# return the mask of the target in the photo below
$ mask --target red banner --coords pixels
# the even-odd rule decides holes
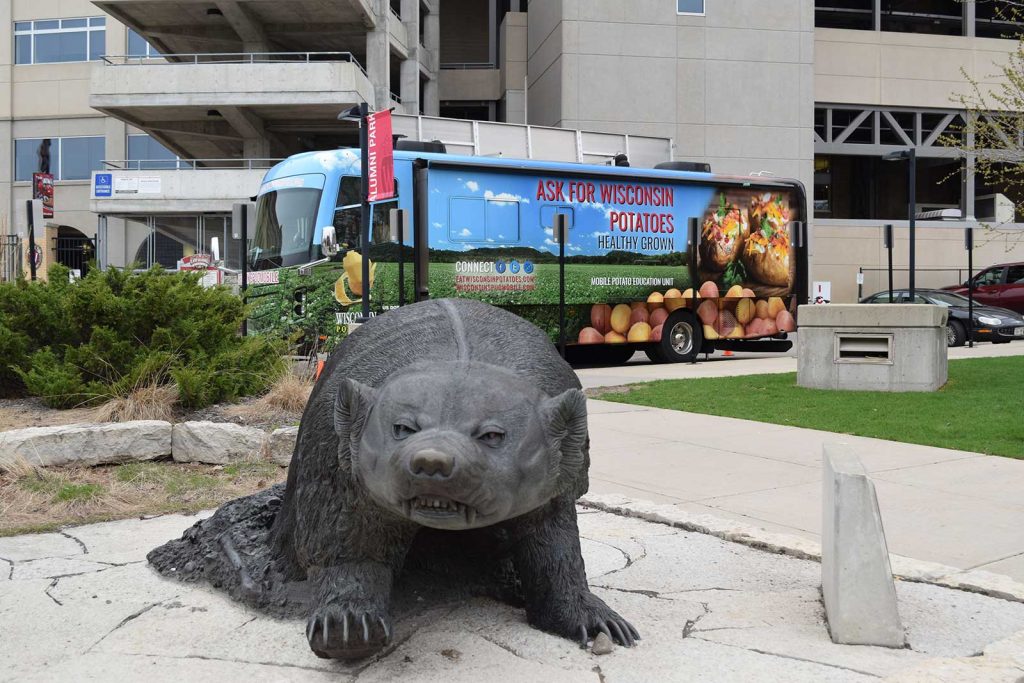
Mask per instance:
[[[390,110],[385,110],[367,116],[368,154],[368,178],[367,201],[374,202],[395,197],[394,184],[393,143],[391,114]]]
[[[42,206],[43,218],[54,218],[54,184],[52,174],[46,173],[33,173],[33,199],[37,199],[42,200]]]

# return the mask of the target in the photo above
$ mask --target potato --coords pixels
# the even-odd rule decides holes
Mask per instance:
[[[727,310],[721,310],[719,314],[718,318],[715,324],[715,329],[721,337],[729,337],[737,325],[736,319],[733,313]]]
[[[763,326],[763,334],[769,336],[777,334],[779,330],[775,321],[771,319],[765,319]]]
[[[683,299],[700,299],[701,297],[699,293],[695,293],[692,288],[687,288],[682,294]]]
[[[766,319],[770,317],[770,314],[768,302],[765,300],[758,300],[755,304],[755,311],[756,317]]]
[[[752,290],[748,288],[743,288],[742,291],[742,296],[752,298],[756,297],[756,295],[753,290]]]
[[[713,325],[718,317],[718,308],[716,302],[708,300],[701,303],[697,309],[697,314],[704,325]]]
[[[737,303],[736,312],[735,314],[738,322],[745,325],[755,317],[755,305],[752,299],[744,298]]]
[[[738,285],[734,285],[730,287],[726,294],[726,297],[738,298],[743,296],[743,288]]]
[[[769,317],[773,319],[776,318],[779,312],[785,309],[785,304],[780,297],[770,297],[768,300],[768,307]]]
[[[662,307],[663,306],[664,298],[660,292],[655,291],[648,296],[647,303],[648,309],[653,312],[653,311]]]
[[[659,308],[651,312],[648,322],[652,327],[656,327],[662,325],[668,317],[669,313],[665,308]]]
[[[631,326],[627,338],[628,342],[639,343],[650,341],[652,329],[648,323],[644,322],[637,322]]]
[[[659,324],[652,329],[651,334],[650,341],[655,342],[660,342],[662,338],[663,330],[663,325]]]
[[[719,339],[719,335],[713,327],[709,325],[703,325],[704,338],[708,340],[715,340]]]
[[[777,314],[775,321],[780,332],[791,332],[795,331],[796,325],[795,320],[791,313],[787,310],[782,310]]]
[[[714,298],[719,296],[719,290],[716,284],[712,281],[705,281],[699,289],[699,295],[704,298]]]
[[[629,324],[631,328],[638,323],[647,323],[649,319],[649,315],[645,304],[643,303],[641,308],[633,308],[629,318]]]
[[[745,327],[746,335],[748,337],[756,337],[764,335],[764,320],[759,317],[753,317]]]
[[[583,344],[599,344],[604,343],[604,336],[596,329],[592,327],[585,327],[580,332],[578,338],[578,343]]]
[[[737,324],[732,330],[728,333],[727,338],[732,339],[737,339],[745,337],[745,331],[742,325]]]
[[[610,325],[611,329],[623,336],[628,331],[631,312],[630,306],[626,304],[619,304],[612,309],[610,319]]]
[[[606,304],[594,304],[591,310],[591,326],[603,335],[611,330],[610,323],[610,319],[612,310],[610,306]]]
[[[614,331],[609,331],[604,337],[604,342],[608,344],[621,344],[626,342],[626,337],[619,333]]]
[[[670,312],[674,311],[685,306],[686,301],[682,296],[678,289],[670,289],[665,293],[664,300],[664,307]]]
[[[631,302],[629,305],[632,310],[637,310],[635,309],[641,308],[646,311],[647,307],[647,302]]]
[[[677,298],[682,296],[681,292],[677,288],[672,288],[666,291],[663,298]]]

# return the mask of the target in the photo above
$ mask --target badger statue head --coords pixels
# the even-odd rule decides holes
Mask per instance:
[[[581,494],[586,486],[587,422],[585,396],[576,388],[554,396],[546,396],[535,384],[503,368],[475,361],[435,361],[412,364],[391,376],[377,389],[346,378],[340,385],[335,402],[335,427],[340,439],[339,456],[342,467],[351,467],[355,478],[379,506],[423,526],[451,530],[485,527],[536,509],[566,490]]]

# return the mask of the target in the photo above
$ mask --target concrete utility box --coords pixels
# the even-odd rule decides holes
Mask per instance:
[[[948,312],[944,307],[918,304],[831,304],[800,306],[798,312],[798,386],[810,388],[885,391],[935,391],[946,383],[948,374],[946,325]]]

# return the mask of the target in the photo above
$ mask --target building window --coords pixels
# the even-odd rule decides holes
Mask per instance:
[[[142,170],[172,170],[180,168],[192,168],[192,162],[182,160],[174,153],[149,135],[143,134],[128,135],[127,142],[128,168]]]
[[[950,35],[963,35],[963,3],[959,0],[881,0],[881,31]]]
[[[51,173],[55,180],[89,180],[92,170],[100,170],[105,152],[105,138],[101,136],[87,137],[39,138],[15,139],[15,182],[31,181],[33,172]]]
[[[1018,40],[1022,35],[1021,18],[1021,8],[1018,0],[991,0],[987,2],[979,2],[975,4],[976,22],[976,35],[980,37],[1010,39]]]
[[[677,0],[677,14],[705,15],[705,0]]]
[[[874,0],[815,0],[815,27],[864,30],[874,30]]]
[[[145,40],[142,36],[129,27],[127,31],[128,35],[127,42],[128,43],[127,52],[127,57],[144,58],[158,58],[163,55]]]
[[[62,19],[15,22],[14,28],[15,48],[15,64],[35,64],[94,61],[100,59],[105,51],[105,17],[100,17]]]

